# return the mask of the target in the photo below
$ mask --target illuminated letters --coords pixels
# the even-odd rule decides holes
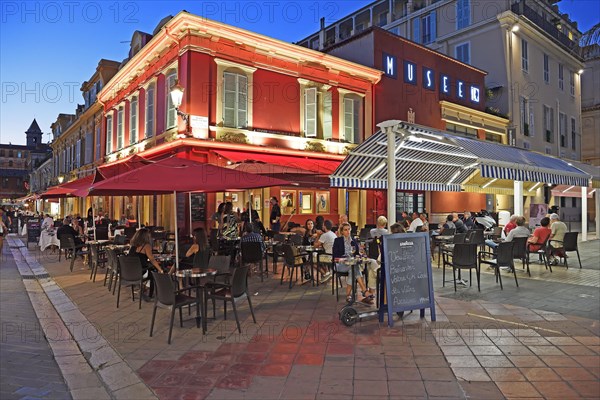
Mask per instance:
[[[444,94],[449,95],[450,93],[450,78],[446,75],[442,74],[441,76],[440,85],[440,92]]]
[[[404,81],[411,84],[416,85],[417,80],[416,77],[416,64],[413,63],[408,61],[404,61]]]
[[[472,102],[479,103],[480,101],[480,89],[476,86],[471,86],[470,93],[470,99]]]
[[[459,80],[457,80],[457,97],[461,99],[463,99],[465,98],[464,87],[464,82]]]
[[[431,90],[435,90],[434,73],[434,71],[428,68],[424,67],[423,68],[423,86],[427,89]]]
[[[396,57],[385,53],[383,53],[383,63],[384,73],[385,75],[395,79],[397,78],[397,61]]]

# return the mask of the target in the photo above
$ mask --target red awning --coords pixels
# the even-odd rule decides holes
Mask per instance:
[[[315,158],[299,157],[271,154],[257,153],[241,152],[221,150],[214,150],[215,153],[233,162],[242,162],[248,160],[260,161],[271,164],[275,164],[288,167],[299,168],[318,173],[328,175],[334,172],[336,168],[340,165],[341,161],[330,160]]]
[[[67,197],[72,195],[73,189],[69,189],[58,186],[57,186],[49,188],[46,192],[45,192],[40,195],[41,200],[42,199],[61,198]]]

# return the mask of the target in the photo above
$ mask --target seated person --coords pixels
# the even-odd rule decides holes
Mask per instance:
[[[518,237],[529,237],[530,233],[529,228],[525,225],[526,221],[523,216],[518,216],[515,221],[517,227],[511,230],[504,241],[509,242]],[[484,242],[495,251],[499,244],[489,239]]]
[[[154,257],[152,253],[151,240],[151,234],[149,230],[145,228],[142,228],[135,233],[130,242],[130,249],[127,257],[139,257],[144,273],[148,273],[148,277],[150,281],[150,287],[148,295],[145,296],[145,300],[153,296],[154,288],[154,281],[151,272],[152,271],[163,273],[163,270]],[[172,267],[170,273],[174,271],[174,267]]]
[[[203,228],[196,228],[193,232],[193,243],[187,251],[185,257],[180,265],[183,264],[183,268],[195,267],[194,263],[195,257],[201,257],[208,261],[210,253],[211,252],[205,232]],[[207,267],[207,265],[200,265],[197,267]]]
[[[456,229],[456,233],[460,234],[461,233],[467,233],[468,229],[462,220],[459,218],[458,213],[454,212],[453,214],[452,212],[453,222],[454,224]]]
[[[558,214],[554,213],[549,216],[550,222],[551,234],[548,242],[549,248],[550,253],[549,262],[555,265],[559,262],[556,260],[555,256],[562,257],[566,256],[562,248],[565,234],[568,230],[567,226],[564,222],[560,221]]]
[[[368,304],[373,304],[373,294],[368,289],[365,284],[359,264],[352,265],[348,265],[339,261],[344,258],[349,257],[355,257],[358,253],[359,245],[351,236],[351,227],[349,223],[344,223],[339,227],[342,235],[335,239],[333,247],[333,258],[336,263],[336,269],[340,272],[348,272],[349,274],[346,281],[346,289],[347,301],[352,301],[352,284],[354,279],[356,279],[364,297],[362,301]]]
[[[518,216],[516,215],[511,215],[509,222],[505,225],[504,230],[503,230],[505,235],[508,235],[512,229],[516,228],[516,220]]]
[[[385,234],[389,234],[389,232],[386,228],[388,221],[386,217],[384,216],[378,216],[376,224],[376,228],[371,229],[370,232],[370,237],[373,238],[380,237],[384,235]]]
[[[45,218],[44,218],[41,226],[41,230],[49,231],[53,231],[54,229],[54,221],[50,215],[49,214],[45,214]]]
[[[429,231],[429,223],[427,217],[428,216],[424,213],[420,213],[422,214],[419,214],[419,218],[420,218],[423,224],[422,227],[422,231],[426,232]]]
[[[57,236],[60,241],[61,236],[66,235],[72,235],[74,239],[74,242],[76,247],[83,246],[83,242],[79,236],[78,232],[70,225],[72,220],[68,217],[66,217],[63,221],[63,225],[57,229]]]
[[[262,237],[259,233],[255,232],[254,229],[253,225],[249,224],[246,224],[244,228],[244,233],[240,240],[242,241],[240,242],[256,242],[261,244],[261,247],[263,254],[266,249],[266,247],[264,241]]]
[[[321,247],[325,250],[325,254],[320,255],[319,260],[323,263],[327,264],[331,262],[332,258],[331,256],[333,253],[333,245],[335,240],[338,236],[332,231],[333,225],[332,220],[325,220],[322,225],[323,233],[319,237],[314,244],[315,247]],[[324,265],[320,265],[322,277],[320,283],[324,283],[331,279],[332,275],[331,271]]]
[[[445,222],[443,226],[437,231],[432,231],[432,236],[442,235],[444,234],[444,230],[449,229],[456,229],[456,227],[453,221],[453,215],[449,214],[447,217]]]
[[[420,215],[416,212],[415,211],[412,215],[412,221],[408,229],[408,232],[415,232],[417,231],[417,227],[423,227],[423,222],[419,216]]]
[[[79,220],[76,218],[72,220],[72,226],[75,232],[77,232],[78,237],[79,236],[83,236],[84,234],[83,226],[81,225]]]
[[[401,233],[406,233],[406,231],[403,225],[399,223],[393,223],[395,224],[391,225],[390,230],[392,234]]]
[[[544,217],[539,221],[541,226],[536,228],[532,236],[527,240],[528,246],[528,250],[531,252],[536,252],[541,249],[543,244],[548,240],[551,234],[551,230],[549,227],[550,223],[550,219],[548,217]]]
[[[475,222],[474,218],[473,218],[471,213],[469,211],[465,211],[463,214],[463,216],[462,220],[467,229],[470,230],[474,228]]]
[[[128,219],[125,215],[121,215],[123,216],[119,219],[118,224],[118,225],[123,226],[125,226],[127,223]]]

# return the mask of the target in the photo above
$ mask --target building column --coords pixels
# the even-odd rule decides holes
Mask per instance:
[[[594,192],[594,197],[596,200],[596,239],[600,239],[600,193],[598,193],[598,189],[597,188]]]
[[[587,241],[587,235],[588,231],[587,222],[588,217],[587,206],[587,187],[581,187],[581,204],[582,220],[581,233],[582,231],[581,240],[583,241]]]
[[[387,173],[388,177],[387,192],[387,216],[390,226],[397,221],[396,216],[396,179],[395,156],[395,147],[396,149],[394,126],[387,126]]]
[[[514,181],[514,212],[513,214],[521,216],[523,215],[523,182],[521,181]]]

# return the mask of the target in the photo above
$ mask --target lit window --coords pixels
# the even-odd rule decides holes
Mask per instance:
[[[112,147],[113,125],[113,117],[114,116],[110,115],[106,117],[106,154],[108,154],[112,153]]]
[[[138,127],[138,97],[133,97],[130,103],[130,143],[132,144],[137,142],[138,131],[137,127]]]
[[[177,75],[177,71],[170,71],[166,77],[166,92],[165,90],[166,98],[167,109],[166,122],[166,129],[170,129],[175,127],[177,123],[177,113],[170,94],[170,90],[175,83]]]
[[[246,75],[228,72],[224,72],[223,79],[223,125],[228,127],[241,128],[246,128],[247,126],[248,103],[247,98],[248,83]]]
[[[152,137],[154,134],[154,114],[155,92],[155,87],[154,82],[148,86],[146,91],[145,102],[146,100],[145,125],[145,137]]]
[[[304,91],[304,119],[305,137],[317,137],[317,111],[318,107],[317,100],[317,88],[311,87],[313,88],[306,88]]]
[[[123,148],[124,140],[124,109],[121,105],[118,110],[117,117],[117,150],[119,150]]]

